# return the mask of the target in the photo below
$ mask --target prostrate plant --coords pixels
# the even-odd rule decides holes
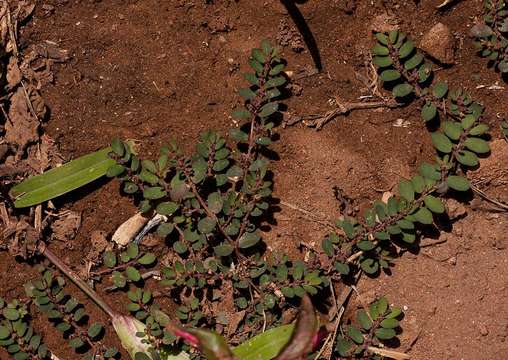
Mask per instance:
[[[478,155],[490,152],[489,143],[480,137],[488,131],[488,126],[482,123],[483,107],[461,90],[449,91],[446,83],[439,82],[432,86],[432,68],[402,32],[394,31],[387,34],[380,33],[376,34],[377,42],[373,49],[374,58],[373,62],[378,66],[381,78],[399,100],[410,100],[412,95],[422,106],[422,118],[426,121],[435,121],[442,120],[440,129],[431,135],[437,154],[435,164],[423,163],[419,168],[419,174],[408,180],[402,180],[399,185],[399,197],[391,196],[386,203],[377,200],[371,209],[365,211],[363,220],[346,218],[338,224],[345,234],[332,234],[323,241],[323,249],[330,259],[331,264],[326,273],[333,274],[334,269],[343,275],[350,274],[350,265],[358,263],[363,271],[369,274],[375,274],[382,268],[388,268],[393,255],[392,242],[399,244],[413,244],[417,237],[417,227],[423,225],[432,225],[434,221],[433,214],[439,215],[445,212],[445,206],[440,199],[451,190],[462,192],[470,188],[469,180],[462,175],[467,169],[478,165]]]
[[[260,328],[264,315],[286,305],[281,291],[291,297],[317,293],[317,287],[328,284],[319,275],[319,271],[309,271],[303,263],[292,264],[283,256],[272,261],[262,258],[261,238],[258,232],[259,218],[268,210],[272,183],[267,180],[267,161],[261,154],[271,142],[271,132],[279,105],[275,100],[282,94],[279,88],[287,82],[281,73],[284,67],[276,50],[265,40],[260,49],[253,49],[249,63],[255,72],[244,75],[251,86],[238,91],[246,103],[234,111],[234,117],[248,120],[246,125],[230,130],[230,137],[237,142],[234,148],[229,147],[225,138],[213,131],[203,133],[194,154],[190,156],[183,154],[174,141],[167,147],[162,148],[160,157],[155,161],[139,159],[133,146],[115,139],[112,146],[117,163],[108,170],[108,176],[118,176],[123,182],[123,189],[126,193],[141,197],[140,210],[145,213],[152,211],[166,218],[157,230],[159,234],[170,239],[175,255],[174,260],[161,270],[164,285],[170,287],[171,293],[180,295],[180,306],[176,314],[183,321],[196,326],[201,320],[211,325],[225,321],[222,315],[211,310],[210,301],[218,303],[225,300],[219,289],[232,282],[237,307],[248,311],[247,321],[255,322],[253,329]],[[135,304],[130,308],[138,310]]]
[[[102,324],[94,323],[87,327],[88,317],[83,306],[79,302],[78,300],[66,294],[64,290],[65,282],[63,277],[54,277],[51,271],[41,266],[40,270],[41,276],[39,280],[25,284],[26,294],[31,297],[37,306],[65,337],[69,337],[69,345],[77,351],[87,350],[87,354],[83,358],[88,360],[113,358],[118,354],[118,350],[114,347],[108,348],[101,344],[100,340],[104,334],[104,328]]]
[[[368,309],[359,310],[356,315],[356,325],[342,326],[342,335],[337,338],[336,350],[341,357],[350,358],[364,358],[366,351],[378,351],[378,348],[372,348],[372,346],[378,346],[382,341],[391,339],[396,336],[396,330],[399,326],[399,321],[396,319],[401,316],[402,312],[400,308],[390,308],[386,299],[383,297],[370,305]]]
[[[488,0],[484,1],[484,11],[483,21],[473,26],[470,32],[475,39],[474,44],[480,56],[485,57],[504,75],[508,74],[508,3],[504,0]]]
[[[28,319],[28,312],[26,306],[17,300],[7,303],[0,297],[0,346],[4,347],[7,352],[12,355],[15,360],[45,360],[51,358],[51,354],[46,345],[42,342],[42,337],[35,332]]]
[[[153,253],[140,251],[139,246],[134,243],[130,243],[124,251],[117,253],[108,250],[103,253],[103,264],[108,268],[92,275],[101,275],[112,274],[112,280],[115,287],[121,289],[125,288],[128,283],[140,284],[143,280],[143,276],[140,272],[140,269],[144,269],[153,266],[157,261],[156,257]]]

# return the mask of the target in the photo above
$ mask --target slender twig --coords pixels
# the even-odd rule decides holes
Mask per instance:
[[[488,196],[485,192],[481,190],[477,187],[473,185],[471,185],[471,189],[474,190],[472,191],[488,202],[496,206],[502,211],[508,211],[508,204],[505,204],[499,201]]]
[[[282,200],[280,202],[281,206],[282,205],[292,209],[301,213],[307,218],[311,221],[315,222],[334,231],[338,230],[337,229],[333,224],[327,221],[323,221],[317,216],[313,213],[298,206]]]
[[[50,250],[42,243],[39,247],[39,253],[44,256],[52,263],[63,273],[91,299],[107,314],[112,318],[116,316],[116,314],[110,306],[92,289],[90,287],[86,282],[81,279],[64,263]]]
[[[379,355],[397,360],[401,360],[410,359],[410,356],[407,354],[390,350],[382,349],[377,347],[371,346],[370,346],[366,348],[369,352],[374,353]]]
[[[401,106],[404,104],[399,103],[392,99],[387,100],[371,102],[355,102],[337,103],[337,108],[329,111],[324,114],[315,115],[295,116],[287,120],[284,124],[284,126],[290,126],[300,122],[302,122],[309,127],[314,127],[318,130],[322,128],[327,123],[336,117],[342,115],[346,115],[355,110],[382,108],[396,108]]]

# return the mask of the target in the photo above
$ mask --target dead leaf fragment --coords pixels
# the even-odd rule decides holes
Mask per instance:
[[[52,238],[56,240],[65,242],[74,239],[81,224],[81,213],[72,211],[68,211],[63,214],[58,216],[58,217],[51,225],[52,234]]]
[[[120,246],[125,246],[132,241],[132,240],[145,225],[149,219],[145,217],[140,213],[138,212],[122,224],[118,228],[115,232],[112,237],[112,241],[116,243]]]

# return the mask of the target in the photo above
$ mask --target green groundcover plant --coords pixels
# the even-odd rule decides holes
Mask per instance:
[[[118,178],[125,194],[131,196],[145,215],[162,219],[156,230],[169,246],[163,261],[140,244],[132,243],[124,248],[103,253],[103,269],[93,272],[97,279],[109,278],[116,291],[125,291],[128,301],[127,309],[144,327],[137,335],[154,351],[161,352],[165,346],[183,346],[177,338],[183,338],[187,344],[182,347],[193,357],[202,356],[190,350],[189,345],[200,348],[209,359],[250,358],[229,349],[224,338],[217,334],[195,329],[205,327],[219,331],[231,342],[240,343],[268,328],[281,332],[279,338],[288,340],[291,334],[303,334],[305,347],[298,354],[312,352],[312,332],[294,332],[282,324],[284,315],[303,301],[304,315],[306,297],[329,298],[329,287],[337,283],[351,283],[361,272],[372,276],[390,267],[399,247],[414,247],[421,229],[431,225],[446,212],[443,198],[468,191],[467,170],[478,166],[480,157],[491,151],[485,138],[488,128],[482,121],[484,108],[461,89],[449,89],[447,83],[435,80],[432,68],[407,35],[400,31],[375,34],[376,43],[372,49],[373,60],[383,84],[400,104],[416,102],[421,109],[421,117],[432,130],[431,138],[436,151],[435,161],[421,163],[415,176],[399,181],[398,192],[386,201],[376,201],[359,218],[343,217],[335,223],[336,229],[322,240],[320,249],[313,249],[304,261],[291,259],[285,253],[268,253],[259,229],[270,213],[272,185],[267,154],[273,138],[272,131],[281,116],[279,110],[285,83],[284,66],[277,49],[265,40],[258,49],[253,49],[248,63],[253,71],[244,75],[248,86],[239,90],[243,103],[232,115],[243,122],[226,136],[212,130],[202,133],[193,154],[185,154],[174,140],[163,146],[157,159],[142,159],[135,141],[114,139],[110,147],[23,182],[10,190],[17,207],[31,206],[72,190],[102,175]],[[335,356],[343,358],[381,358],[383,345],[398,336],[401,311],[382,298],[340,324],[334,348]],[[174,316],[184,328],[172,322],[173,318],[163,313],[153,292],[145,286],[147,276],[156,272],[160,280],[156,284],[160,296],[169,298],[178,305]],[[233,334],[224,333],[229,320],[220,305],[225,303],[232,292],[234,310],[243,314]],[[37,289],[36,298],[41,297],[64,317],[67,302],[47,300],[43,292],[52,286],[46,281],[46,288]],[[86,336],[78,336],[81,345],[100,350],[104,356],[110,350],[94,344],[88,330]],[[272,348],[262,359],[283,358],[284,350]],[[60,318],[56,318],[56,326],[67,327]]]
[[[480,56],[487,58],[498,71],[504,75],[508,74],[508,3],[503,0],[486,0],[484,3],[484,14],[481,22],[473,26],[470,32],[471,36],[475,39],[474,44]]]

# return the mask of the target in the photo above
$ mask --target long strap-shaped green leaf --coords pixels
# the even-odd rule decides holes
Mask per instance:
[[[12,188],[10,192],[10,197],[17,198],[14,204],[17,208],[32,206],[57,197],[87,184],[106,174],[108,168],[115,164],[115,161],[107,155],[113,150],[109,147],[90,154],[86,155],[71,161],[59,167],[50,170],[40,175],[34,176],[29,178]]]
[[[232,350],[235,356],[242,360],[270,360],[276,357],[289,341],[294,329],[294,324],[290,324],[271,329],[246,341]]]

